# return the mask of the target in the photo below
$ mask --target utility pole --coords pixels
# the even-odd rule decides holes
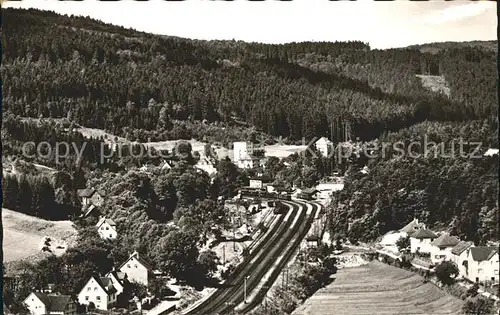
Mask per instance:
[[[235,222],[234,215],[231,219],[233,230],[233,251],[236,252],[235,237]]]
[[[247,301],[247,279],[250,277],[248,276],[247,275],[244,279],[244,302],[246,305]]]

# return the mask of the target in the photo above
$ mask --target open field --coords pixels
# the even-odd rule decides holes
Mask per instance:
[[[280,158],[284,158],[296,153],[306,150],[307,146],[305,145],[282,145],[276,144],[274,145],[269,145],[264,147],[265,155],[266,156],[272,156]]]
[[[3,244],[4,262],[11,262],[28,258],[40,254],[44,241],[44,237],[48,236],[51,240],[49,247],[54,254],[61,255],[76,237],[76,231],[70,221],[49,221],[27,215],[3,208],[2,209],[3,233]]]
[[[460,314],[463,302],[458,299],[447,294],[430,283],[423,283],[423,278],[411,272],[375,261],[365,265],[352,268],[340,269],[336,275],[333,283],[317,292],[292,314],[297,315],[344,315],[399,314]]]
[[[443,76],[421,75],[417,75],[421,80],[423,87],[432,91],[442,93],[448,96],[450,95],[450,89],[447,85],[447,83]]]
[[[173,140],[141,143],[147,147],[153,148],[156,150],[165,150],[172,151],[180,141],[186,141],[190,143],[193,151],[197,151],[203,153],[205,149],[206,142],[202,142],[194,139],[189,140]],[[298,152],[304,151],[307,147],[304,145],[282,145],[276,144],[272,145],[264,146],[265,156],[272,156],[280,158],[284,158]],[[115,136],[99,129],[80,127],[76,129],[86,138],[94,137],[93,138],[105,137],[107,143],[114,143]],[[211,146],[217,155],[218,159],[223,159],[227,157],[231,159],[233,158],[233,154],[232,149],[219,146]],[[120,137],[116,137],[118,143],[126,144],[131,142],[126,139],[121,137]]]

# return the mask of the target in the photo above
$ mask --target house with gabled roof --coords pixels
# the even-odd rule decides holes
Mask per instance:
[[[100,219],[96,225],[96,227],[101,238],[106,239],[115,239],[117,236],[117,226],[115,222],[112,220],[104,217]]]
[[[126,261],[118,268],[121,272],[125,273],[127,277],[129,282],[136,282],[148,286],[149,282],[155,275],[152,265],[142,258],[137,251],[134,251]]]
[[[468,269],[467,256],[468,254],[467,249],[475,245],[471,242],[467,241],[460,241],[458,244],[451,249],[450,261],[451,261],[456,264],[459,270],[459,276],[465,278],[467,277],[468,273]]]
[[[467,249],[467,254],[465,262],[468,269],[467,275],[465,277],[471,281],[476,282],[488,282],[499,283],[499,248],[494,246],[473,246]]]
[[[90,205],[94,205],[98,207],[101,206],[104,200],[105,194],[101,191],[99,191],[93,188],[86,188],[84,189],[78,189],[77,194],[81,201],[82,207],[85,207]]]
[[[425,229],[426,227],[424,223],[420,222],[419,221],[417,218],[414,218],[414,219],[401,229],[398,231],[405,233],[409,236],[410,235],[414,233],[419,231],[421,229]]]
[[[432,263],[438,263],[445,260],[451,260],[451,250],[461,241],[457,238],[447,233],[443,233],[431,243],[431,259]]]
[[[67,295],[62,295],[52,294],[48,295],[44,293],[38,292],[32,292],[23,302],[29,310],[32,315],[57,314],[68,315],[72,315],[76,314],[76,305],[71,296]]]
[[[431,253],[431,243],[439,237],[434,232],[426,228],[422,228],[415,232],[410,235],[410,239],[411,253]]]
[[[90,279],[82,289],[78,295],[78,303],[89,306],[92,302],[96,309],[102,310],[106,311],[111,309],[115,305],[117,298],[118,293],[113,283],[111,278],[107,277],[97,277],[93,276]]]
[[[125,285],[128,280],[127,276],[124,272],[118,271],[117,271],[113,268],[114,269],[104,276],[112,280],[111,281],[117,292],[117,296],[118,296],[122,293],[123,293]]]

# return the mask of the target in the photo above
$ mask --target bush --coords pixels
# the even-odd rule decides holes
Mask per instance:
[[[452,262],[448,261],[444,261],[442,262],[436,266],[435,271],[436,276],[440,282],[444,285],[450,285],[454,283],[455,281],[455,277],[459,274],[458,267]]]
[[[467,297],[476,297],[478,293],[479,285],[478,283],[474,283],[467,291]]]
[[[473,299],[469,299],[464,305],[462,310],[465,314],[478,315],[485,315],[492,314],[493,312],[493,301],[483,298],[477,298]]]

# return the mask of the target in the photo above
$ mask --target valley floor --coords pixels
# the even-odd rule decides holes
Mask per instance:
[[[333,283],[318,291],[292,314],[297,315],[330,315],[395,314],[460,314],[463,302],[455,297],[449,295],[432,284],[423,282],[423,278],[409,271],[390,266],[377,261],[373,261],[365,265],[351,268],[340,269],[336,275]]]

